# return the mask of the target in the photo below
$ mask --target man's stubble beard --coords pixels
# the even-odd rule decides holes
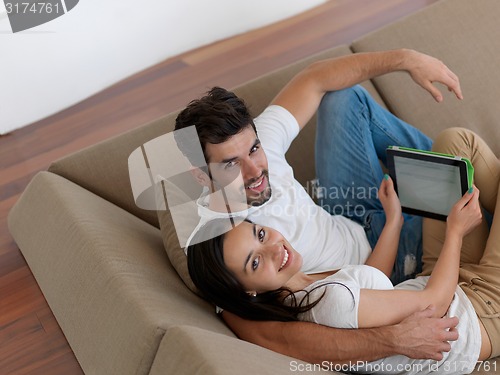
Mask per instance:
[[[260,193],[258,197],[247,198],[249,207],[258,207],[262,205],[268,201],[271,197],[272,191],[271,185],[269,179],[269,173],[267,170],[263,170],[263,176],[264,174],[266,181],[267,179],[267,185],[265,189],[262,193]]]

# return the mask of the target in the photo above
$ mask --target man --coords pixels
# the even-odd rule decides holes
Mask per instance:
[[[430,150],[431,140],[416,129],[398,119],[377,105],[361,87],[354,85],[373,77],[395,71],[405,71],[440,103],[442,95],[431,83],[440,82],[462,99],[458,78],[443,63],[429,56],[410,50],[396,50],[353,55],[314,63],[298,74],[287,84],[261,115],[253,120],[243,102],[233,94],[217,87],[206,96],[189,104],[176,120],[176,131],[195,124],[205,158],[209,165],[208,175],[198,174],[199,181],[211,189],[223,179],[224,173],[234,174],[234,168],[242,174],[249,209],[244,212],[250,220],[279,230],[303,256],[305,272],[316,273],[337,269],[347,264],[362,264],[376,243],[385,223],[385,214],[376,196],[367,196],[381,181],[383,175],[377,160],[385,161],[385,148],[391,144]],[[246,321],[224,311],[222,317],[239,337],[285,354],[311,362],[328,361],[338,363],[360,360],[372,360],[395,354],[401,354],[416,358],[440,359],[442,352],[450,349],[447,341],[456,339],[456,319],[435,320],[428,309],[407,319],[395,326],[369,330],[345,331],[303,323],[257,322]],[[316,205],[293,176],[293,171],[285,159],[285,154],[294,138],[317,111],[318,117],[316,152],[317,175],[322,193],[321,207]],[[421,219],[406,215],[402,232],[393,280],[398,281],[413,276],[418,270],[421,247]],[[352,188],[366,193],[332,197],[331,190]],[[209,212],[215,202],[205,200],[200,203]]]

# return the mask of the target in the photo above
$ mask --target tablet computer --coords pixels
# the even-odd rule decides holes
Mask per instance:
[[[471,163],[468,159],[452,155],[395,146],[389,146],[387,150],[387,166],[390,175],[393,180],[396,191],[400,200],[403,212],[445,221],[454,204],[472,187],[474,170]]]

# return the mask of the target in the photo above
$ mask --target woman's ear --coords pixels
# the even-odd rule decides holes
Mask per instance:
[[[209,176],[204,171],[199,168],[194,167],[190,171],[190,172],[195,180],[201,185],[204,186],[210,187],[211,185],[211,180]]]

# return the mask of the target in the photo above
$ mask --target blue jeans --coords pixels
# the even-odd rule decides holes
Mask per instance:
[[[386,166],[386,148],[390,145],[396,145],[431,150],[432,140],[417,129],[399,119],[378,105],[361,85],[343,90],[327,93],[319,106],[315,154],[318,183],[317,198],[320,205],[330,213],[343,215],[359,223],[364,227],[369,242],[373,250],[385,223],[385,214],[378,196],[378,188],[383,178],[383,172],[379,160]],[[397,283],[412,277],[422,269],[422,217],[404,214],[404,224],[401,232],[396,263],[391,281]]]

